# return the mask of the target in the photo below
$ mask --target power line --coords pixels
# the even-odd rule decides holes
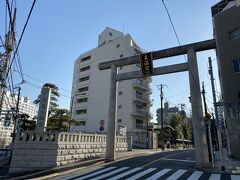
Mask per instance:
[[[14,53],[12,60],[9,66],[9,68],[6,74],[6,78],[8,76],[9,70],[10,70],[14,60],[17,52],[18,52],[18,49],[20,44],[26,28],[28,23],[33,9],[35,4],[36,0],[34,0],[32,4],[31,8],[26,21],[23,29],[19,40]]]
[[[37,85],[32,83],[28,81],[25,81],[24,83],[37,88],[42,89],[42,86]],[[71,99],[71,97],[61,93],[60,94],[59,92],[60,96],[65,97]]]
[[[169,20],[174,31],[174,33],[178,42],[179,46],[182,47],[182,45],[181,44],[177,33],[173,22],[168,9],[165,3],[164,4],[164,0],[162,0],[162,2],[164,6],[168,16]],[[194,78],[193,74],[190,68],[189,69],[189,64],[187,63],[188,69],[188,70],[190,73],[194,81],[192,82],[197,82]],[[186,56],[184,55],[186,54],[183,55],[186,62],[187,62],[187,60]]]
[[[23,76],[30,78],[34,80],[42,83],[45,84],[46,82],[42,80],[32,76],[25,73],[22,73]],[[71,91],[58,86],[59,90],[66,91],[64,92],[71,93]],[[15,72],[20,73],[19,71],[15,70],[14,69]]]

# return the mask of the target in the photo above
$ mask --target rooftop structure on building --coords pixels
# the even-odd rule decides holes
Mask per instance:
[[[164,103],[163,114],[163,122],[164,126],[169,125],[170,123],[171,118],[176,115],[180,115],[181,113],[181,112],[178,107],[174,106],[176,107],[169,107],[169,103],[167,102]],[[160,123],[161,125],[161,108],[158,108],[156,112],[157,119],[156,119],[159,125]]]
[[[232,156],[240,158],[240,145],[239,147],[240,141],[240,85],[240,45],[240,0],[222,0],[211,8],[212,12],[213,22],[214,36],[216,40],[217,48],[217,59],[219,71],[219,76],[222,95],[221,103],[218,104],[224,109],[224,116],[226,124],[230,147],[230,151]]]
[[[72,89],[72,119],[78,120],[80,122],[80,126],[71,125],[71,131],[92,132],[106,132],[107,128],[108,114],[110,85],[110,70],[101,71],[97,68],[99,63],[121,58],[135,55],[144,52],[135,42],[129,34],[124,34],[121,32],[108,27],[106,27],[104,31],[98,35],[98,46],[95,48],[87,52],[80,55],[75,62]],[[118,83],[117,96],[117,127],[126,127],[128,135],[133,135],[133,143],[145,143],[146,146],[147,130],[147,123],[151,120],[150,107],[150,95],[151,91],[149,85],[151,78],[138,78],[140,79],[122,81]],[[131,65],[117,68],[119,73],[124,73],[141,69],[138,63],[137,65]]]

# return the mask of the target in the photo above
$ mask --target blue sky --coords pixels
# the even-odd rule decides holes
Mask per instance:
[[[48,82],[55,83],[60,89],[61,96],[59,100],[60,107],[69,108],[72,84],[74,62],[79,55],[97,46],[97,39],[98,35],[107,26],[130,34],[141,47],[148,51],[158,50],[173,47],[178,45],[177,41],[161,0],[153,0],[149,1],[137,0],[123,0],[119,1],[107,0],[89,0],[85,1],[75,0],[43,0],[37,1],[19,49],[23,71],[26,74],[35,78],[35,79],[25,76],[26,83],[22,85],[22,95],[28,96],[32,102],[40,92],[40,88],[44,82]],[[165,0],[178,34],[181,44],[185,44],[210,39],[213,37],[211,13],[210,7],[219,1],[215,0],[187,0],[183,1]],[[190,105],[188,100],[189,94],[188,72],[173,74],[154,77],[151,85],[153,93],[151,99],[154,99],[152,110],[155,120],[155,113],[160,104],[159,91],[156,86],[162,83],[167,85],[164,89],[165,100],[169,102],[171,107],[185,102],[187,111],[190,111]],[[210,79],[208,73],[208,57],[216,58],[215,51],[211,50],[206,52],[198,53],[198,61],[200,77],[200,82],[205,81],[207,102],[212,107],[212,101]],[[27,1],[17,1],[18,14],[17,15],[17,33],[19,37],[31,6],[32,0]],[[179,56],[153,62],[155,67],[168,64],[173,64],[186,61],[183,56]],[[2,0],[0,6],[3,10],[0,11],[0,19],[5,16],[4,1]],[[217,71],[216,60],[214,60],[214,74],[217,79]],[[2,37],[5,35],[2,27],[0,31]],[[19,81],[15,73],[15,82]],[[217,91],[220,91],[217,80]],[[39,87],[37,87],[28,84],[33,84]]]

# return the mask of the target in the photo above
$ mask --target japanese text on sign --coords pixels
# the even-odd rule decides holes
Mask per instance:
[[[143,74],[145,75],[149,75],[153,73],[153,67],[152,58],[152,54],[150,51],[149,53],[141,54],[140,55],[140,60],[142,71]]]

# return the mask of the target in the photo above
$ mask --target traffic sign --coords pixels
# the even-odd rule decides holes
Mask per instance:
[[[100,120],[100,124],[103,125],[104,125],[105,121],[104,123],[104,120]]]
[[[99,130],[102,131],[104,131],[104,127],[102,126],[100,126]]]

